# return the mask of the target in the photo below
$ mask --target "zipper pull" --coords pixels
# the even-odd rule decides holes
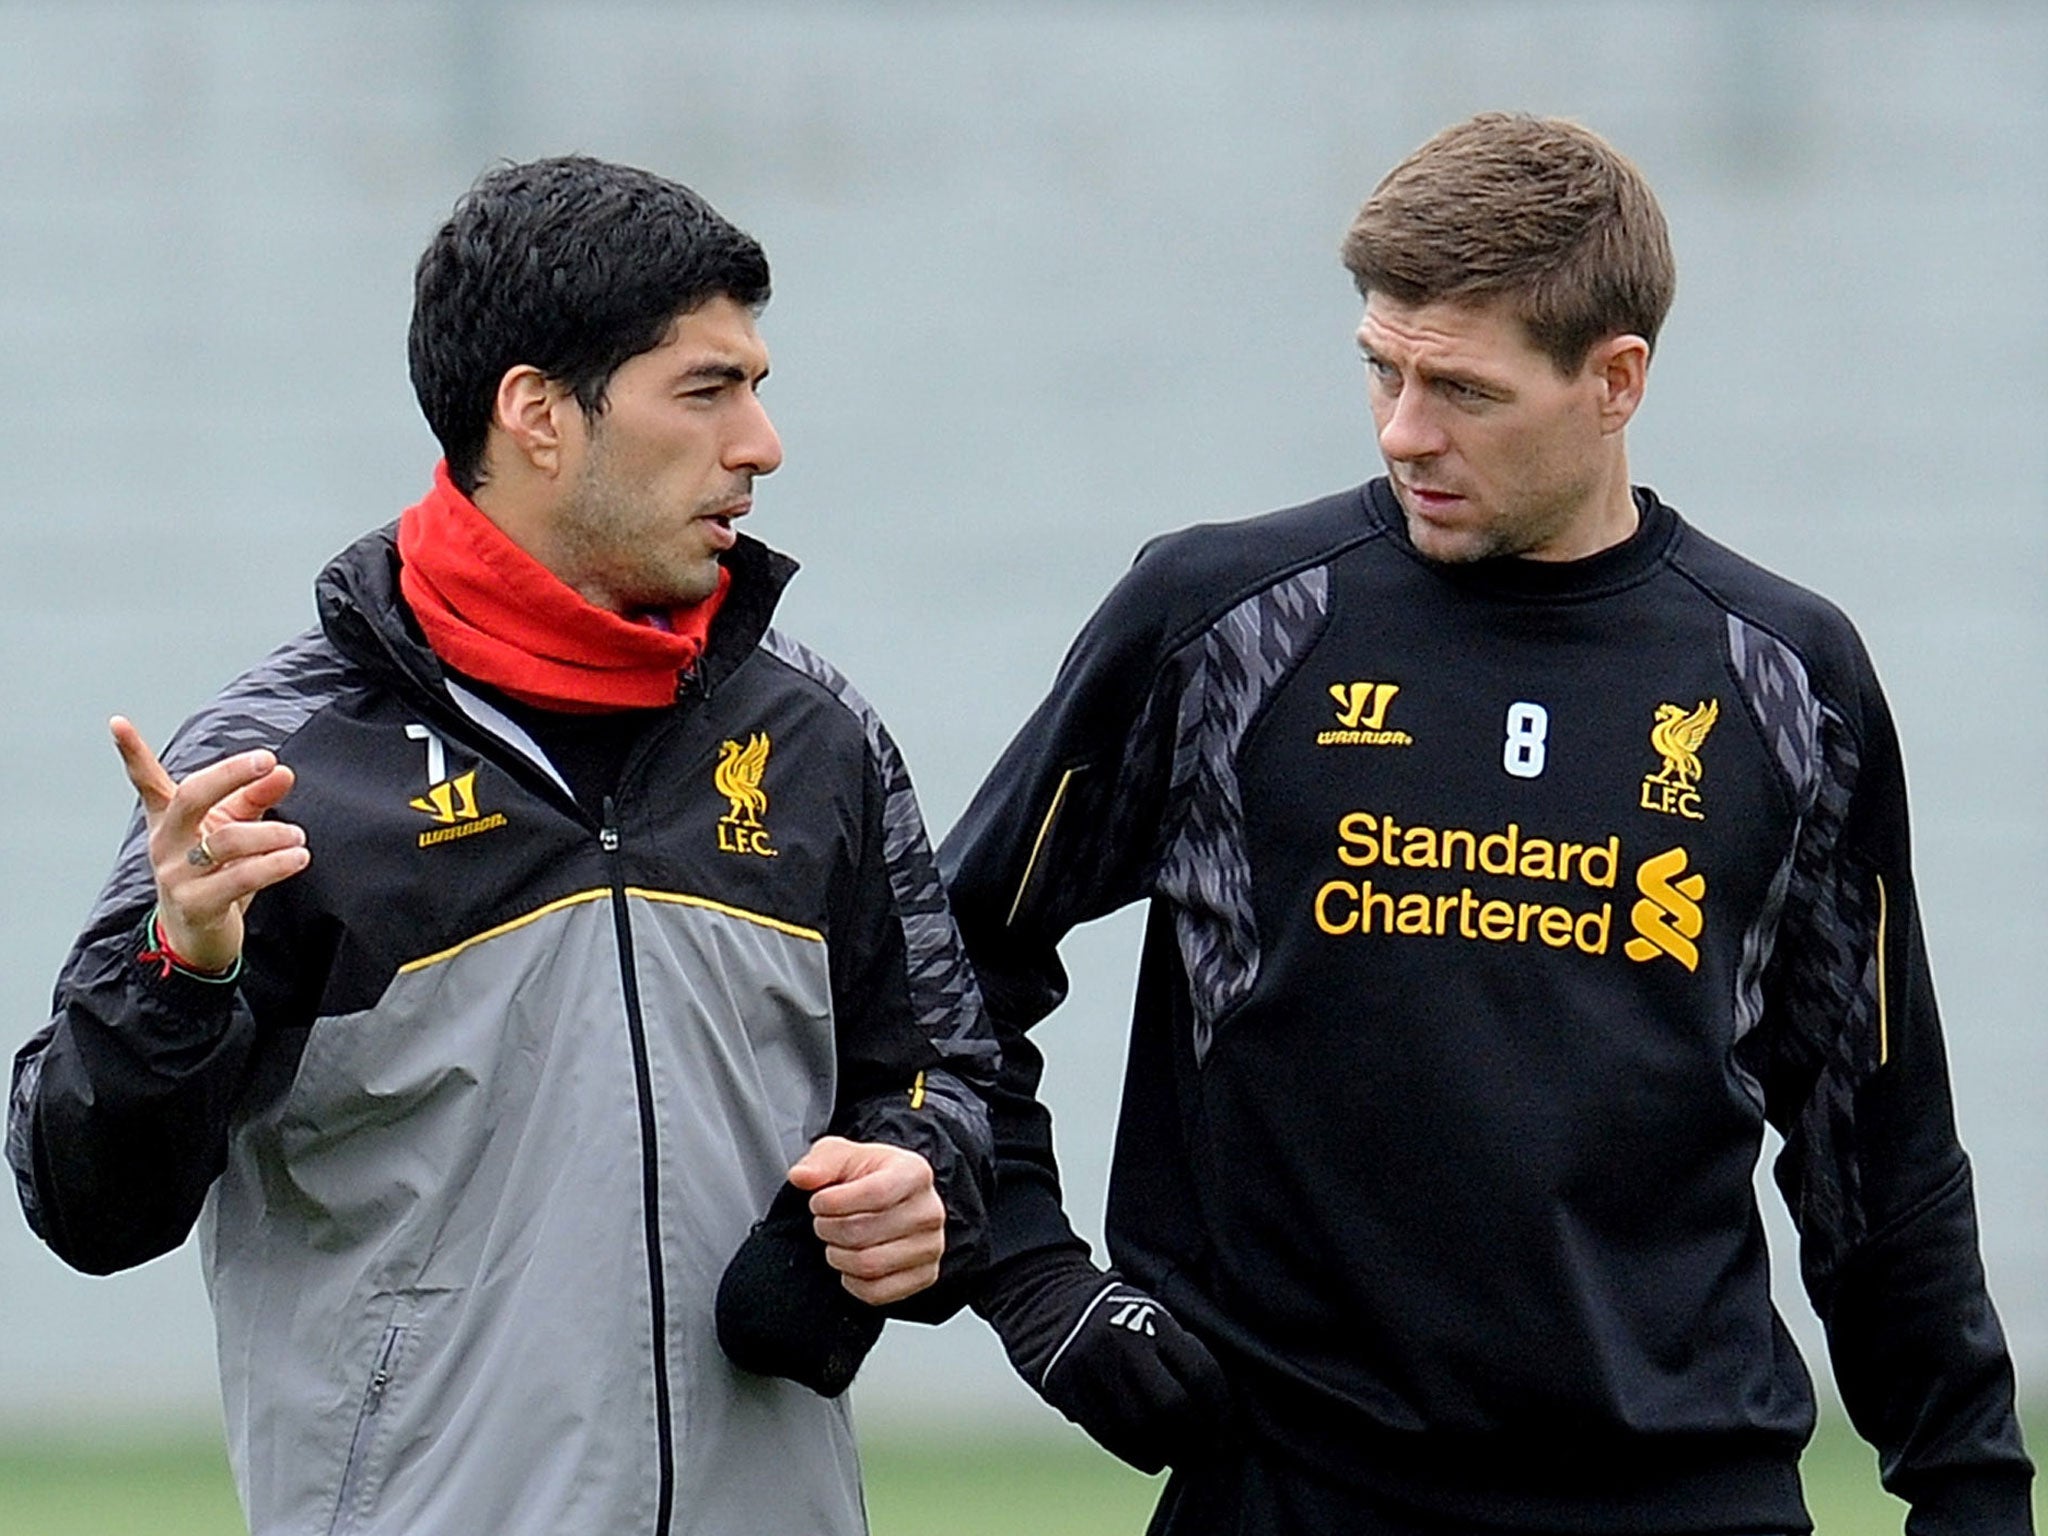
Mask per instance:
[[[602,802],[603,824],[600,830],[599,837],[601,848],[608,853],[616,853],[620,846],[620,837],[616,827],[616,814],[613,796],[607,795]]]

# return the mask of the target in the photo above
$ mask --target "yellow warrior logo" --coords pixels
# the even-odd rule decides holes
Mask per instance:
[[[734,740],[723,741],[714,771],[714,784],[718,792],[729,800],[730,810],[718,822],[718,847],[723,851],[774,858],[778,851],[768,844],[768,834],[761,821],[768,808],[768,797],[760,786],[772,744],[765,733],[753,733],[744,747]]]
[[[1697,786],[1704,772],[1699,751],[1718,718],[1718,700],[1707,700],[1688,712],[1681,704],[1659,703],[1650,733],[1651,746],[1662,758],[1662,768],[1643,779],[1640,807],[1693,820],[1704,820]]]

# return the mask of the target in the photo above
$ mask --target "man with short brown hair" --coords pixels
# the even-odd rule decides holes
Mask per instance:
[[[1787,1140],[1778,1167],[1843,1396],[1919,1536],[2017,1536],[2032,1529],[2010,1363],[1985,1282],[1911,883],[1902,768],[1888,710],[1856,633],[1836,609],[1712,542],[1629,476],[1625,444],[1674,282],[1664,220],[1638,171],[1594,134],[1558,120],[1486,114],[1435,137],[1382,181],[1343,243],[1366,306],[1358,334],[1385,477],[1298,508],[1155,540],[1081,633],[1057,680],[940,851],[953,902],[1003,1043],[993,1267],[975,1302],[1034,1389],[1128,1461],[1176,1468],[1152,1528],[1165,1536],[1443,1536],[1545,1532],[1773,1536],[1809,1530],[1797,1465],[1815,1418],[1811,1382],[1775,1309],[1752,1175],[1768,1124]],[[1112,1271],[1098,1270],[1065,1220],[1030,1028],[1065,995],[1056,945],[1074,925],[1139,899],[1150,905],[1107,1218]]]

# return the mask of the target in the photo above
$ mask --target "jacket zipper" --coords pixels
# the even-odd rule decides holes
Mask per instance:
[[[644,1228],[649,1284],[656,1414],[658,1491],[654,1532],[661,1536],[668,1530],[674,1500],[673,1424],[667,1354],[666,1306],[659,1207],[659,1155],[648,1047],[633,956],[632,935],[620,853],[621,844],[614,798],[605,796],[599,842],[606,855],[611,879],[611,895],[640,1120]]]
[[[386,1329],[375,1360],[346,1459],[334,1517],[330,1525],[330,1536],[338,1536],[356,1524],[352,1507],[356,1497],[384,1398],[392,1379],[395,1359],[407,1331],[407,1322],[394,1320]]]

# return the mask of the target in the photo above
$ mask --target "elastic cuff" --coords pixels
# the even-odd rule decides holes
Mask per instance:
[[[160,921],[160,908],[153,906],[145,923],[145,932],[154,947],[146,948],[136,956],[139,963],[159,966],[158,979],[166,979],[175,971],[194,980],[215,985],[231,985],[239,979],[243,964],[240,953],[226,972],[210,972],[197,967],[174,950],[163,933]]]

